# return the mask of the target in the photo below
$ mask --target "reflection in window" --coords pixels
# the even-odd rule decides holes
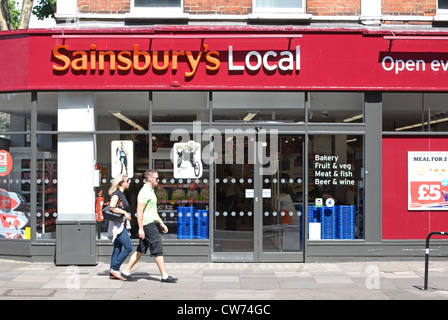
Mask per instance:
[[[309,196],[308,209],[309,239],[360,239],[364,238],[363,229],[364,178],[363,173],[363,136],[337,135],[315,135],[310,137],[309,150],[309,184],[308,188]]]

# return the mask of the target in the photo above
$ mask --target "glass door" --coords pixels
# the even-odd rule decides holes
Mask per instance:
[[[221,139],[222,145],[221,156],[215,161],[214,170],[215,182],[213,236],[213,261],[254,261],[255,240],[254,235],[254,225],[255,213],[254,209],[255,193],[255,177],[254,172],[255,164],[253,160],[255,149],[255,133],[249,132],[248,136],[236,135],[222,135]]]
[[[260,165],[262,172],[260,186],[261,200],[261,233],[259,261],[303,261],[303,242],[304,236],[303,201],[303,145],[304,139],[302,135],[279,135],[275,137],[270,137],[264,142],[258,145],[264,149],[260,151],[265,158]]]
[[[246,129],[243,135],[221,136],[223,148],[222,155],[214,165],[215,183],[213,229],[213,261],[290,261],[298,262],[303,261],[303,211],[302,201],[303,179],[303,137],[299,135],[282,135],[266,130]]]

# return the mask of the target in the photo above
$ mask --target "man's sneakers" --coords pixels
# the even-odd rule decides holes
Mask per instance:
[[[133,279],[132,276],[129,274],[125,274],[123,271],[121,274],[126,281],[135,281],[134,277]]]
[[[172,283],[176,283],[178,279],[179,278],[174,278],[170,276],[165,277],[167,278],[162,277],[161,280],[161,282]]]

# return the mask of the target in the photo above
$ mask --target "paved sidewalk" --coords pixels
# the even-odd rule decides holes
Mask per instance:
[[[109,279],[108,264],[100,262],[95,266],[56,266],[52,263],[37,263],[0,260],[0,300],[21,299],[30,300],[34,299],[105,300],[275,300],[411,300],[444,300],[448,299],[448,261],[430,261],[428,290],[423,290],[424,280],[424,261],[377,261],[322,263],[167,263],[167,268],[170,274],[180,279],[176,284],[162,283],[154,262],[139,262],[134,270],[133,276],[136,281],[130,282]]]

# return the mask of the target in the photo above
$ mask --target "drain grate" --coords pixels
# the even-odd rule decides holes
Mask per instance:
[[[9,289],[2,294],[2,296],[17,297],[51,297],[55,294],[55,290],[45,289]]]

